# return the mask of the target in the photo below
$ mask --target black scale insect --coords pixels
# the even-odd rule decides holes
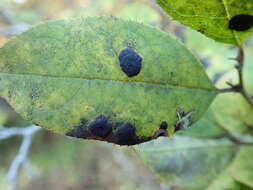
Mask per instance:
[[[166,121],[162,121],[160,125],[160,129],[167,130],[168,126],[167,122]]]
[[[88,127],[88,128],[91,132],[93,135],[103,138],[107,137],[112,131],[112,124],[108,122],[108,120],[105,116],[101,115],[97,117]]]
[[[135,126],[134,126],[130,123],[126,123],[116,129],[115,135],[116,139],[116,144],[123,145],[133,145],[138,143],[138,136],[137,138],[135,131],[136,133],[136,129]]]
[[[250,29],[253,25],[253,16],[244,14],[239,14],[241,15],[237,15],[231,18],[231,20],[229,22],[229,29],[239,31],[244,31]]]
[[[154,136],[156,138],[163,136],[167,136],[168,134],[167,133],[168,123],[166,121],[162,121],[160,124],[160,127],[158,131],[157,130]]]
[[[128,77],[132,77],[138,75],[140,73],[142,66],[142,57],[140,55],[130,48],[126,48],[120,52],[119,58],[120,62],[120,66],[122,70]]]
[[[89,131],[88,133],[85,129],[85,125],[86,125],[88,121],[84,119],[81,119],[81,124],[77,126],[72,130],[69,132],[65,134],[68,136],[73,137],[86,139],[89,135]]]

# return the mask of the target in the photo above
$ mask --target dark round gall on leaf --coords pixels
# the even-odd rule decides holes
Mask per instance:
[[[140,73],[142,66],[142,59],[140,55],[130,48],[127,48],[121,51],[119,56],[120,66],[122,70],[128,77],[132,77],[138,75]]]
[[[166,130],[168,127],[168,125],[166,121],[162,121],[164,122],[161,122],[160,127],[160,129],[162,129]]]
[[[88,128],[93,135],[103,138],[107,137],[112,131],[112,124],[109,123],[107,118],[105,116],[101,115],[102,116],[98,116],[88,127]]]
[[[116,143],[120,145],[132,145],[137,144],[138,140],[138,139],[135,132],[136,130],[136,128],[130,123],[126,123],[116,129],[115,135],[116,139]]]
[[[253,16],[244,14],[239,14],[241,15],[237,15],[231,18],[229,22],[229,29],[239,31],[244,31],[250,29],[253,25]]]

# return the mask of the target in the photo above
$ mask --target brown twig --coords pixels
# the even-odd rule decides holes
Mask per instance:
[[[217,125],[226,132],[225,135],[229,140],[238,145],[246,145],[253,146],[253,142],[251,140],[250,142],[248,141],[243,140],[235,134],[231,132],[225,127],[221,124],[217,122],[216,123]]]
[[[253,102],[252,98],[248,96],[246,90],[244,86],[243,76],[244,58],[244,51],[242,47],[240,47],[238,53],[237,57],[232,59],[237,61],[237,63],[235,67],[238,72],[239,82],[237,85],[232,84],[232,83],[227,82],[228,85],[232,87],[230,88],[220,89],[219,91],[220,93],[233,92],[237,92],[241,94],[246,100],[250,105],[253,109]]]
[[[239,50],[237,58],[238,63],[235,68],[237,69],[239,78],[239,84],[241,88],[240,92],[242,95],[251,106],[253,109],[253,103],[252,99],[248,96],[244,85],[243,76],[244,59],[244,51],[242,47],[240,47]]]
[[[245,142],[235,136],[228,132],[227,132],[226,136],[233,142],[240,145],[247,145],[252,146],[253,144],[253,142]]]
[[[239,86],[233,86],[230,88],[219,89],[219,93],[223,93],[232,92],[240,92],[240,88],[237,87]]]

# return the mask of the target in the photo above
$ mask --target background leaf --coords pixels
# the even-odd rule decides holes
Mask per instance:
[[[241,45],[251,35],[253,31],[253,27],[245,31],[237,31],[229,29],[229,22],[233,16],[244,14],[249,15],[253,15],[253,0],[208,0],[204,1],[194,0],[177,0],[173,1],[167,0],[157,0],[157,2],[171,17],[185,25],[190,27],[211,38],[220,42],[228,43],[237,45]]]
[[[186,37],[185,44],[187,48],[189,48],[193,53],[200,60],[206,71],[209,77],[212,81],[216,83],[225,73],[234,69],[235,61],[230,59],[237,55],[237,48],[233,47],[229,44],[222,44],[217,42],[212,39],[208,38],[205,36],[196,31],[191,29],[187,29],[186,31],[185,29]]]
[[[119,137],[114,137],[115,130],[105,138],[91,133],[88,127],[102,115],[106,117],[108,121],[104,122],[111,126],[116,127],[129,123],[135,126],[137,134],[142,141],[151,138],[159,128],[161,122],[166,121],[169,125],[169,133],[172,134],[177,118],[177,111],[180,107],[186,111],[195,110],[193,114],[193,121],[197,120],[206,110],[216,94],[216,90],[197,61],[185,47],[165,34],[153,28],[138,23],[111,18],[91,18],[87,19],[63,20],[43,24],[29,30],[7,43],[0,51],[0,77],[1,81],[0,94],[26,119],[55,132],[83,138],[93,138],[117,143]],[[125,48],[130,48],[136,51],[143,59],[140,74],[134,77],[130,78],[121,70],[118,56]],[[131,140],[127,144],[137,144],[135,137]]]
[[[237,93],[224,93],[226,94],[221,94],[217,96],[212,105],[212,108],[214,111],[215,116],[219,124],[227,130],[231,132],[238,133],[251,133],[252,135],[252,130],[249,129],[249,126],[253,124],[253,110],[252,108],[241,94]],[[234,84],[238,84],[238,76],[237,72],[234,70],[230,72],[229,72],[221,78],[217,84],[220,88],[229,88],[229,85],[226,84],[226,82],[230,82]],[[245,79],[247,81],[251,79],[249,78]]]
[[[253,171],[252,159],[253,155],[253,148],[251,147],[245,147],[241,149],[234,161],[233,164],[229,170],[232,177],[238,181],[252,188],[253,188],[253,180],[252,182],[253,175],[252,171]]]
[[[226,94],[220,94],[215,100],[213,104],[213,110],[215,110],[215,116],[220,125],[226,129],[232,132],[241,133],[249,133],[250,131],[248,127],[249,126],[253,124],[253,117],[252,119],[253,111],[252,109],[246,100],[240,94],[234,93],[228,93]]]
[[[210,106],[208,110],[199,121],[186,130],[180,131],[179,134],[182,135],[195,137],[204,138],[212,138],[224,136],[227,132],[222,128],[219,125],[216,119],[212,109],[212,106]]]
[[[203,140],[185,136],[180,136],[176,135],[172,139],[160,138],[154,141],[135,146],[136,151],[138,152],[144,161],[159,178],[164,182],[173,186],[179,187],[181,189],[190,189],[195,190],[199,189],[202,190],[210,184],[212,180],[226,168],[231,161],[236,150],[236,146],[232,143],[225,139],[213,140]]]
[[[252,188],[239,182],[235,180],[230,176],[229,169],[227,169],[215,180],[214,181],[207,189],[208,190],[214,190],[212,189],[219,190],[251,190]]]
[[[243,76],[244,84],[246,90],[249,96],[253,97],[253,74],[252,76],[253,70],[253,53],[252,55],[253,49],[253,45],[249,47],[245,53],[246,57],[245,55],[245,64],[243,72]]]
[[[161,19],[161,15],[149,6],[139,2],[135,2],[135,3],[130,4],[122,9],[119,13],[115,14],[118,15],[116,16],[125,19],[135,20],[137,21],[141,21],[145,23],[148,23],[152,25],[156,25],[156,27]]]

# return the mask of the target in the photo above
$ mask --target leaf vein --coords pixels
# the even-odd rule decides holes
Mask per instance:
[[[218,92],[218,90],[217,89],[209,88],[186,86],[179,86],[175,84],[170,84],[154,81],[151,82],[147,81],[133,81],[110,79],[91,78],[76,77],[70,76],[65,77],[63,76],[45,75],[26,74],[20,74],[22,73],[17,74],[11,73],[2,73],[4,72],[0,73],[0,77],[2,75],[13,75],[20,76],[41,77],[50,78],[67,79],[79,80],[96,81],[104,81],[122,83],[126,83],[139,84],[156,86],[165,87],[172,87],[185,89],[192,90],[197,90],[214,92]]]

